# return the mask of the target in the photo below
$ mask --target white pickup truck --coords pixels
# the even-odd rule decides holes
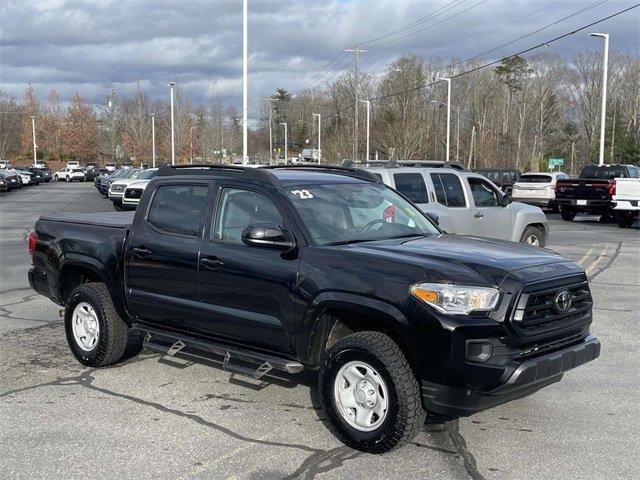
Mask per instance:
[[[630,228],[639,214],[640,210],[640,178],[615,178],[615,192],[611,199],[614,204],[614,210],[616,214],[619,227],[624,228]]]

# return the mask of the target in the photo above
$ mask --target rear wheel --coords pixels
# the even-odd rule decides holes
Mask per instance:
[[[383,453],[408,443],[416,436],[424,423],[426,414],[422,407],[418,382],[401,349],[390,337],[380,332],[366,331],[349,335],[339,340],[327,351],[326,358],[319,375],[319,388],[324,408],[339,438],[352,448],[371,453]]]
[[[521,237],[520,242],[526,244],[541,247],[546,247],[546,237],[543,230],[538,227],[532,226],[528,226],[524,231]]]
[[[617,222],[620,228],[630,228],[633,224],[635,220],[636,216],[635,212],[627,211],[617,211]]]
[[[65,311],[65,330],[68,343],[74,356],[81,364],[92,367],[101,367],[118,362],[124,355],[128,345],[129,333],[129,328],[116,311],[106,285],[102,283],[86,283],[75,288],[69,297]]]
[[[577,213],[577,211],[575,208],[564,206],[563,205],[560,209],[561,217],[563,220],[568,221],[573,221]]]

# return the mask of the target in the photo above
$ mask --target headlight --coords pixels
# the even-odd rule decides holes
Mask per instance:
[[[469,286],[461,286],[448,284],[420,283],[411,286],[411,293],[417,298],[423,301],[433,307],[440,312],[446,314],[467,314],[471,312],[493,310],[497,304],[499,297],[499,291],[493,288]]]

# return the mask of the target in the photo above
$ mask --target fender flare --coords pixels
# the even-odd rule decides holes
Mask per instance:
[[[302,334],[299,339],[299,355],[303,362],[316,367],[321,360],[325,345],[334,322],[332,318],[322,314],[329,309],[340,309],[373,316],[399,331],[400,335],[408,328],[409,322],[403,313],[395,306],[387,302],[362,295],[343,292],[322,292],[309,304],[302,320],[301,330]]]

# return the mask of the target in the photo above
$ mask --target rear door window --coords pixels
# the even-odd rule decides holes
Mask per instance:
[[[518,179],[518,183],[551,183],[553,178],[549,175],[523,175]],[[559,175],[558,178],[562,178]]]
[[[466,207],[466,201],[462,184],[460,179],[457,175],[448,173],[431,173],[430,175],[433,183],[437,201],[439,203],[448,207]]]
[[[194,237],[198,237],[200,233],[202,218],[208,192],[208,187],[204,185],[168,185],[158,187],[154,195],[147,219],[148,223],[163,232]]]
[[[395,188],[415,203],[421,204],[422,203],[428,203],[428,198],[426,186],[422,174],[418,173],[394,173]]]

